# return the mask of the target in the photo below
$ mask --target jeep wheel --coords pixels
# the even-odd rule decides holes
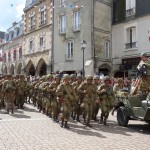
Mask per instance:
[[[122,126],[126,127],[128,124],[129,118],[130,117],[126,116],[126,108],[122,106],[123,107],[119,107],[117,111],[117,120],[119,125]]]

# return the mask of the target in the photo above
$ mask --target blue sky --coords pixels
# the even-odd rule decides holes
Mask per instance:
[[[12,24],[14,21],[19,22],[21,19],[21,17],[23,13],[23,9],[25,6],[25,4],[26,0],[0,0],[0,31],[5,31],[12,26]]]

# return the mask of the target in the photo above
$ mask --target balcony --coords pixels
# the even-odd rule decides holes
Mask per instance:
[[[127,50],[128,49],[137,48],[137,42],[133,42],[131,43],[126,43],[125,45]]]
[[[126,17],[127,17],[135,15],[135,8],[131,8],[131,9],[126,10]]]

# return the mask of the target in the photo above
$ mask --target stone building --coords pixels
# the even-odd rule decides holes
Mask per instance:
[[[24,21],[24,37],[25,41],[24,42],[23,47],[25,62],[25,71],[26,75],[33,75],[41,76],[47,74],[51,72],[50,68],[51,64],[51,51],[52,37],[51,39],[52,33],[52,5],[51,0],[26,0],[26,4],[24,9],[24,13],[23,17]]]
[[[12,27],[11,27],[5,32],[4,39],[3,43],[0,46],[0,48],[2,52],[2,60],[3,58],[1,70],[3,74],[11,73],[12,75],[19,74],[23,74],[24,72],[23,68],[24,68],[23,54],[22,47],[24,39],[23,38],[23,22],[21,19],[21,21],[17,23],[15,21],[12,25]]]
[[[113,54],[112,58],[117,58],[113,60],[113,68],[114,72],[113,72],[115,77],[119,77],[117,76],[124,77],[135,78],[137,75],[137,66],[140,61],[140,55],[142,52],[146,52],[150,56],[150,9],[150,1],[148,0],[113,0],[113,15],[112,36],[112,48]]]
[[[112,39],[111,34],[111,28],[112,16],[111,18],[112,10],[112,0],[71,0],[73,1],[67,0],[55,0],[54,3],[54,36],[53,34],[54,40],[54,48],[52,54],[53,70],[54,72],[59,71],[63,71],[67,73],[83,73],[83,66],[85,69],[85,74],[98,74],[102,73],[106,75],[107,74],[111,74],[112,70],[112,61],[111,54],[112,56],[111,44],[112,46],[111,39]],[[83,54],[80,44],[84,39],[87,44],[85,51],[85,62],[83,65]]]

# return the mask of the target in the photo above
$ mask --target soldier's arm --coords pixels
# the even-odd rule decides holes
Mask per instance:
[[[77,92],[81,94],[84,94],[84,91],[85,83],[83,83],[77,88]]]
[[[59,96],[63,96],[63,92],[62,85],[61,83],[57,88],[56,91],[56,95]]]

